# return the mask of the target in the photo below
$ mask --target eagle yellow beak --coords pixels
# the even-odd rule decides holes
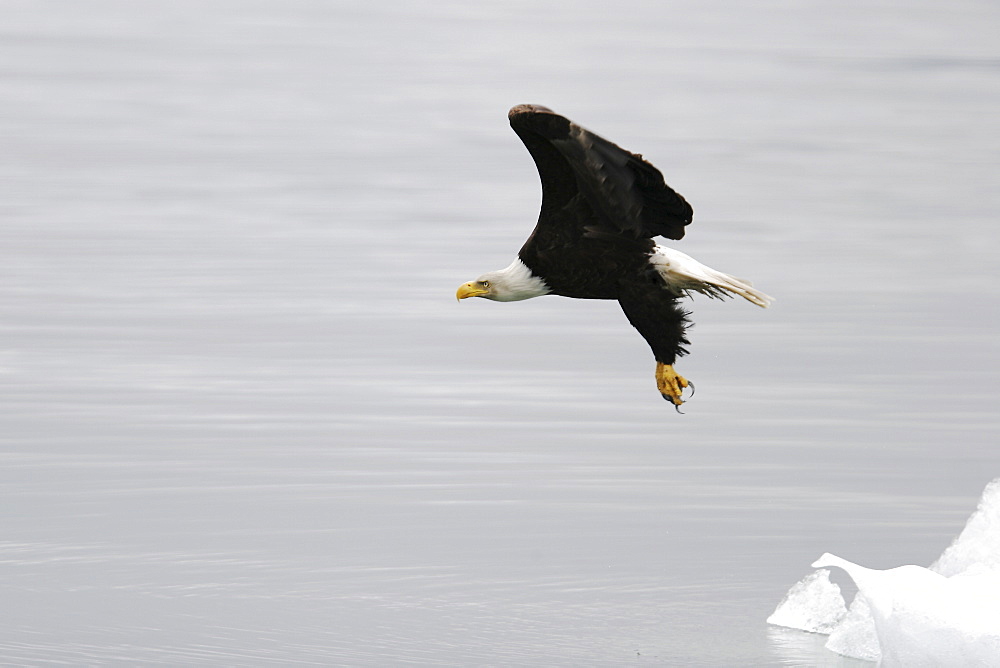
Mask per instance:
[[[459,287],[456,294],[457,299],[461,300],[466,298],[480,296],[488,293],[490,291],[476,282],[467,282]]]

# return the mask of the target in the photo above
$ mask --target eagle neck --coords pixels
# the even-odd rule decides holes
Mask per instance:
[[[510,301],[527,299],[549,294],[551,290],[543,279],[535,275],[520,257],[516,257],[512,263],[500,272],[504,277],[504,282],[509,294],[506,300]]]

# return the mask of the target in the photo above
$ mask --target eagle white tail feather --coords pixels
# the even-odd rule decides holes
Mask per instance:
[[[682,252],[662,246],[657,246],[650,257],[650,263],[655,267],[670,289],[677,295],[684,295],[691,291],[699,292],[711,298],[723,299],[733,295],[737,295],[763,308],[767,308],[773,300],[771,297],[753,288],[750,282],[731,276],[708,267]]]

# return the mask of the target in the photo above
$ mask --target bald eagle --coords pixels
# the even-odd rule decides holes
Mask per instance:
[[[630,323],[650,345],[656,362],[655,379],[662,397],[679,408],[685,388],[694,386],[674,370],[676,358],[686,354],[688,314],[677,302],[694,291],[715,299],[737,295],[761,307],[768,307],[772,298],[754,289],[748,282],[709,268],[684,253],[654,243],[653,236],[681,240],[694,212],[686,200],[666,184],[660,171],[640,155],[629,152],[540,105],[521,105],[511,108],[508,119],[535,162],[542,184],[542,201],[538,224],[509,267],[484,274],[458,288],[457,298],[480,297],[496,301],[515,301],[551,294],[574,298],[617,300]]]

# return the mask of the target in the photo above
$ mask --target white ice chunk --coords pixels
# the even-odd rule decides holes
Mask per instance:
[[[820,569],[808,575],[792,587],[770,617],[766,620],[769,624],[816,633],[829,634],[847,613],[845,603],[838,586],[829,580],[830,570]]]
[[[996,479],[987,485],[975,513],[971,516],[962,532],[955,540],[929,568],[934,571],[949,576],[963,573],[971,569],[1000,571],[1000,479]]]
[[[831,633],[825,647],[830,650],[844,656],[873,661],[877,661],[882,657],[874,622],[867,602],[863,596],[856,596],[849,608],[847,614]]]
[[[831,631],[826,647],[842,655],[874,661],[882,658],[882,666],[1000,666],[1000,478],[987,485],[978,507],[959,536],[929,569],[907,566],[886,571],[874,571],[831,555],[824,555],[814,566],[838,566],[848,572],[861,590],[847,613]],[[828,605],[828,595],[821,590],[802,589],[804,580],[793,587],[786,600],[799,588],[796,601],[798,621],[806,620]],[[768,622],[786,626],[791,625],[774,620],[778,609]],[[805,622],[792,628],[804,628]]]
[[[831,554],[825,554],[812,565],[816,567],[840,567],[849,574],[870,606],[882,655],[880,666],[887,668],[903,667],[912,668],[950,666],[966,668],[997,666],[1000,661],[1000,572],[989,571],[975,575],[959,575],[948,578],[925,568],[909,565],[882,571],[865,568]]]

